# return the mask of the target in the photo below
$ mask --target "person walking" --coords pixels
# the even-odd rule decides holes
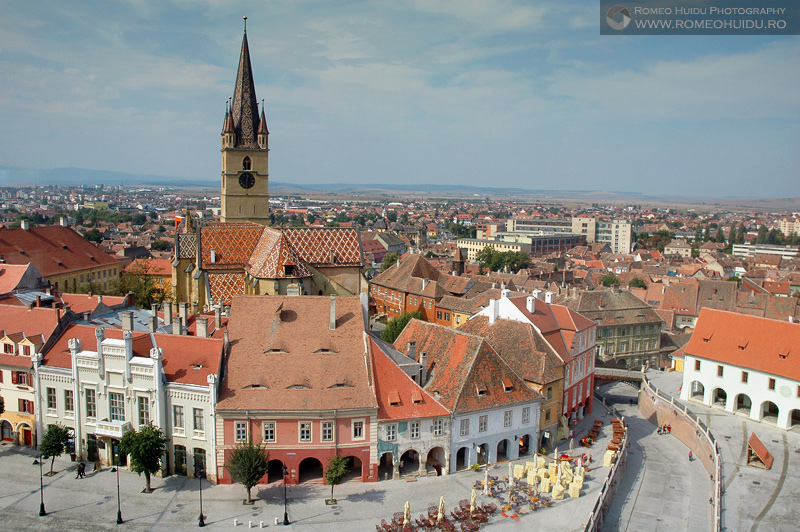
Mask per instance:
[[[80,478],[85,478],[85,464],[84,462],[80,462],[79,467],[79,472]]]
[[[688,453],[689,462],[691,462],[693,459],[693,455],[691,449]]]

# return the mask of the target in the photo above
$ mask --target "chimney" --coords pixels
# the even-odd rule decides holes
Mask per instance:
[[[37,308],[41,307],[41,297],[42,296],[38,295],[36,297],[35,305]]]
[[[220,302],[215,308],[215,327],[217,328],[221,328],[222,326],[221,322],[222,320],[222,305],[221,300]]]
[[[335,264],[335,259],[336,257],[335,252],[332,248],[330,251],[330,264]]]
[[[157,315],[151,315],[149,318],[149,328],[150,332],[156,332],[158,328],[158,319]]]
[[[120,313],[121,324],[123,331],[134,331],[134,317],[132,311],[124,311]]]
[[[416,342],[412,341],[411,340],[408,344],[408,351],[407,356],[412,359],[416,361]]]
[[[535,309],[535,302],[536,298],[532,296],[528,296],[526,299],[526,308],[529,313],[533,314]]]
[[[68,226],[67,219],[64,217],[60,217],[59,221],[59,225],[63,227],[67,227]]]
[[[123,337],[125,348],[125,355],[126,359],[125,368],[125,374],[127,382],[131,382],[132,378],[130,362],[133,356],[133,348],[132,343],[133,333],[129,330],[125,330],[123,333]]]
[[[334,331],[336,328],[336,318],[335,299],[335,295],[331,295],[330,304],[330,317],[329,330]]]
[[[504,287],[501,291],[501,297],[506,298],[511,294],[511,291],[509,289],[505,288]]]
[[[102,343],[104,339],[104,330],[101,326],[95,329],[96,338],[96,342],[98,358],[98,374],[101,378],[105,378],[104,363],[104,358],[102,352]]]
[[[181,325],[180,332],[181,335],[188,335],[188,319],[181,319],[179,320]]]
[[[422,283],[422,289],[425,290],[425,289],[429,283],[429,279],[425,278],[423,278]]]
[[[535,298],[540,299],[542,294],[541,290],[537,289],[536,289],[532,291],[532,296]]]
[[[196,317],[196,337],[208,338],[208,323],[209,319],[206,317]]]
[[[188,309],[189,305],[188,302],[181,302],[177,305],[179,305],[179,316],[180,318],[183,322],[185,324],[189,314],[188,313]]]
[[[172,301],[163,301],[164,314],[165,314],[164,318],[164,322],[166,326],[171,326],[172,322]]]
[[[498,306],[499,300],[490,299],[489,304],[489,325],[494,324],[498,316]]]
[[[177,320],[172,321],[172,334],[175,335],[180,335],[181,333],[181,320],[179,319],[175,319]]]
[[[427,354],[424,350],[420,355],[420,361],[419,359],[420,369],[420,380],[419,385],[424,387],[427,382]]]
[[[30,221],[22,219],[24,220],[21,220],[21,229],[26,231],[29,230],[29,222]]]
[[[91,312],[92,311],[84,311],[83,314],[83,320],[88,322],[89,320],[90,322]]]
[[[156,316],[157,318],[158,310],[158,305],[157,303],[153,303],[151,306],[151,316]]]
[[[548,292],[545,292],[545,303],[550,304],[554,303],[554,292],[550,291],[546,291]]]

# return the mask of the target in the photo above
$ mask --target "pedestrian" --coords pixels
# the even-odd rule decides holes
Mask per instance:
[[[688,453],[689,462],[691,462],[693,459],[693,455],[691,449]]]
[[[671,434],[671,424],[668,424],[667,427],[668,434]]]
[[[657,429],[657,434],[660,435],[661,435],[662,429],[660,425]]]
[[[85,478],[85,464],[84,462],[80,462],[79,466],[79,470],[80,478]]]

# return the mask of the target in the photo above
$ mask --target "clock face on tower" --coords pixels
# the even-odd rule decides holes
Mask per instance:
[[[240,186],[244,189],[249,189],[254,186],[255,182],[255,177],[250,172],[245,172],[239,175],[239,182]]]

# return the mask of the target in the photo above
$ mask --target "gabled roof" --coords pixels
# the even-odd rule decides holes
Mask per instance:
[[[568,306],[583,315],[588,319],[596,321],[599,327],[607,326],[630,325],[649,323],[661,323],[661,318],[650,306],[629,292],[622,290],[618,291],[610,290],[595,290],[581,292],[577,299],[568,301]]]
[[[26,264],[0,264],[0,294],[7,294],[18,288],[28,270],[32,265],[28,263]]]
[[[417,361],[423,352],[426,356],[426,371],[430,375],[424,389],[435,396],[444,407],[457,414],[499,407],[537,400],[542,397],[527,385],[524,381],[494,350],[484,339],[448,327],[444,327],[417,320],[411,320],[394,344],[397,349],[408,353],[409,342],[415,342]],[[507,392],[503,379],[508,379],[512,386]]]
[[[800,382],[800,324],[780,321],[705,308],[700,313],[693,335],[685,350],[686,355],[712,360],[788,378]]]
[[[387,354],[383,352],[379,344],[370,337],[368,343],[374,385],[378,406],[378,420],[392,420],[448,416],[449,412],[395,364]]]
[[[53,226],[31,227],[27,230],[0,228],[0,252],[7,264],[23,264],[32,263],[45,278],[55,275],[102,266],[109,266],[119,264],[115,259],[87,240],[71,228],[58,225]]]
[[[454,276],[441,272],[432,266],[429,261],[419,254],[408,253],[401,256],[396,265],[388,268],[371,280],[372,284],[400,291],[421,295],[438,299],[449,293],[456,296],[463,295],[472,287],[473,281],[467,277]]]
[[[335,299],[335,330],[329,330],[331,298],[318,296],[293,297],[287,296],[236,296],[233,300],[228,327],[231,346],[226,375],[221,384],[218,409],[230,411],[242,410],[303,411],[340,409],[377,408],[370,380],[361,305],[358,297],[340,297]]]
[[[247,265],[247,272],[251,275],[258,278],[276,279],[287,277],[308,277],[310,273],[299,254],[292,247],[284,233],[266,228],[263,233]],[[291,267],[291,274],[286,276],[286,266]]]

